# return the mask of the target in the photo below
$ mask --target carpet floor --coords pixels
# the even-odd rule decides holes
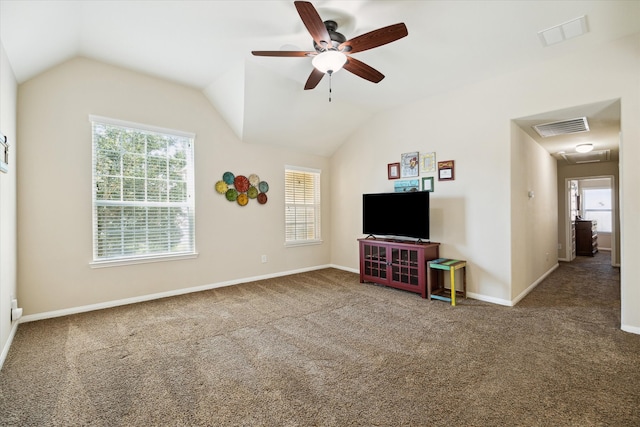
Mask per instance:
[[[0,426],[536,426],[640,426],[640,336],[620,331],[619,269],[611,267],[608,252],[562,264],[515,307],[506,307],[463,298],[455,308],[442,301],[427,301],[414,294],[370,284],[360,284],[358,275],[333,268],[65,317],[21,324],[0,374]]]

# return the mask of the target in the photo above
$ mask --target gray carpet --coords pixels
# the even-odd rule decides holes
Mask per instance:
[[[636,426],[640,424],[640,336],[620,331],[619,271],[609,265],[608,252],[564,264],[515,307],[509,308],[467,299],[454,308],[442,301],[425,301],[415,294],[359,282],[357,274],[328,269],[117,308],[20,325],[0,377],[0,423],[5,426],[316,426]]]

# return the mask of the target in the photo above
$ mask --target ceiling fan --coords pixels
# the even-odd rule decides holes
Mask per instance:
[[[355,53],[367,50],[393,42],[408,35],[407,29],[404,23],[395,24],[366,33],[349,40],[343,35],[336,31],[338,26],[335,21],[329,20],[323,22],[314,6],[310,2],[302,1],[294,1],[295,6],[303,22],[313,39],[314,51],[251,51],[254,56],[289,57],[313,57],[312,63],[314,67],[303,89],[308,90],[316,87],[326,73],[330,75],[342,68],[366,80],[376,83],[380,82],[385,76],[375,69],[351,56]]]

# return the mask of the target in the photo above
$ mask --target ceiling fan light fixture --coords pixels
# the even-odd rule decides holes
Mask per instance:
[[[334,73],[340,70],[347,61],[346,55],[336,50],[330,50],[320,53],[313,58],[312,63],[315,68],[324,73],[330,72]]]
[[[575,150],[579,153],[587,153],[593,150],[593,144],[580,144],[576,146]]]

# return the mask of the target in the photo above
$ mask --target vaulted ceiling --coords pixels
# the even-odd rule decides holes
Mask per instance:
[[[202,91],[243,141],[256,144],[274,144],[325,156],[331,155],[351,133],[373,116],[387,109],[543,61],[586,50],[594,46],[640,31],[640,1],[380,1],[351,1],[321,0],[312,2],[323,20],[333,19],[347,39],[387,25],[404,22],[410,35],[393,43],[353,55],[387,76],[376,85],[343,70],[331,78],[332,99],[329,103],[329,80],[326,76],[314,90],[303,91],[304,84],[312,69],[311,58],[276,58],[251,56],[251,50],[313,50],[312,40],[291,1],[60,1],[0,0],[0,37],[19,84],[52,67],[76,56],[83,56],[174,81]],[[587,34],[545,47],[537,32],[568,22],[585,15]]]

